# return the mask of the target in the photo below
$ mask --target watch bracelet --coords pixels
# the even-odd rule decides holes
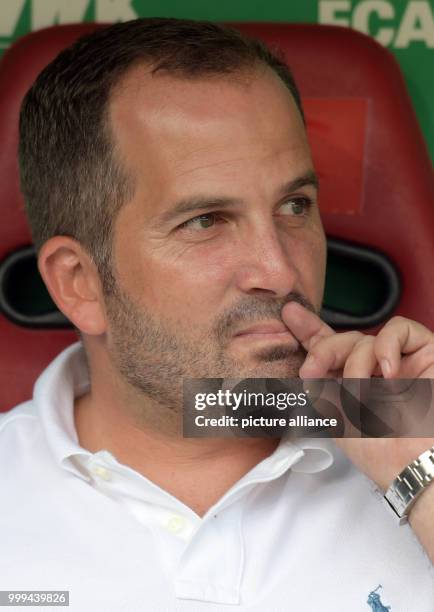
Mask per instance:
[[[422,453],[422,454],[403,469],[391,484],[384,496],[385,499],[402,522],[406,522],[409,511],[420,495],[434,479],[434,446]]]

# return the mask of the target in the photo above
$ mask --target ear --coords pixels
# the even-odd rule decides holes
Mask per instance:
[[[47,241],[41,248],[38,258],[38,269],[51,297],[61,312],[84,334],[96,335],[105,333],[107,327],[103,297],[99,275],[94,263],[78,241],[66,236],[55,236]]]

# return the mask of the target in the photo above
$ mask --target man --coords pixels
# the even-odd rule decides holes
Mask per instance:
[[[260,45],[218,25],[175,20],[151,19],[118,24],[83,39],[64,52],[43,71],[23,103],[20,125],[20,159],[22,186],[38,256],[39,270],[57,306],[71,320],[83,339],[60,354],[35,383],[34,398],[5,415],[0,423],[2,543],[0,570],[2,589],[69,590],[73,610],[364,610],[369,594],[382,584],[381,598],[395,610],[433,611],[433,535],[434,486],[423,492],[410,516],[411,527],[398,527],[374,489],[387,487],[405,465],[432,445],[434,440],[340,440],[343,453],[327,441],[272,439],[188,439],[181,436],[182,379],[186,377],[319,377],[342,373],[346,376],[431,376],[433,334],[423,326],[400,318],[392,320],[376,338],[356,333],[336,334],[319,319],[325,272],[325,240],[318,209],[317,182],[306,137],[299,95],[287,67]]]

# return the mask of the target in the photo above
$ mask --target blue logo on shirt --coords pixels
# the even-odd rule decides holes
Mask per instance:
[[[386,606],[381,602],[380,595],[376,592],[382,587],[381,583],[377,588],[369,593],[368,597],[367,602],[371,608],[372,612],[386,612],[392,609],[390,606]]]

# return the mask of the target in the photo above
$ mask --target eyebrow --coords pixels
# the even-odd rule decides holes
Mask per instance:
[[[185,214],[200,211],[205,211],[215,209],[227,209],[242,204],[243,200],[238,198],[220,197],[211,197],[193,196],[179,201],[168,210],[161,214],[156,220],[156,224],[165,224]],[[309,172],[285,183],[277,190],[277,199],[282,197],[305,186],[311,186],[318,190],[319,188],[319,180],[314,170]]]

